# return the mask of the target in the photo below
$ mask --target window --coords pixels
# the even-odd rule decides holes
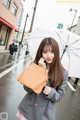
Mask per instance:
[[[16,15],[18,8],[15,3],[13,3],[11,12],[16,16]]]
[[[1,23],[0,24],[0,46],[4,46],[6,44],[7,40],[8,40],[9,34],[10,29],[5,25]]]
[[[11,0],[3,0],[3,4],[8,8],[10,8]]]

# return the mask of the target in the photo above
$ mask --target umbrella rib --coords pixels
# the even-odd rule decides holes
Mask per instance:
[[[64,46],[62,42],[63,40],[64,44],[65,44],[64,40],[61,37],[56,31],[57,34],[62,45]],[[60,39],[62,39],[60,40]],[[61,41],[62,40],[62,41]]]
[[[68,55],[69,59],[68,71],[69,71],[70,65],[70,56],[69,51],[66,51],[67,55]]]
[[[33,37],[28,39],[33,39],[36,38],[34,39],[40,38],[44,38],[42,37]]]
[[[73,42],[68,45],[70,47],[74,44],[80,40],[79,38],[78,40],[77,40]]]
[[[72,47],[69,49],[74,50],[80,50],[80,48]],[[69,47],[68,46],[68,48],[69,48]]]
[[[69,33],[68,36],[66,44],[68,44],[69,38]]]
[[[79,58],[80,58],[80,56],[78,55],[73,51],[69,48],[69,49],[71,52],[70,53],[74,55]]]

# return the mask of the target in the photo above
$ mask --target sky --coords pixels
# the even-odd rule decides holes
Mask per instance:
[[[63,28],[66,29],[69,25],[70,27],[75,13],[74,9],[75,10],[77,10],[77,13],[73,24],[77,24],[78,20],[78,18],[80,15],[80,4],[79,0],[77,1],[79,2],[71,2],[71,0],[66,0],[66,1],[70,1],[68,2],[66,2],[63,0],[63,2],[56,2],[61,0],[38,0],[38,2],[36,12],[34,21],[33,28],[32,30],[35,31],[37,29],[42,29],[53,30],[57,28],[58,23],[59,23],[63,24]],[[25,10],[22,24],[22,28],[23,28],[25,20],[26,14],[30,15],[29,16],[27,20],[26,26],[26,30],[27,32],[30,28],[32,18],[33,10],[35,2],[35,0],[26,0],[25,6]],[[71,13],[69,10],[70,10],[71,7],[73,9]]]

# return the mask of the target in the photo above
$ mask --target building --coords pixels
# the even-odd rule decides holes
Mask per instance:
[[[68,30],[78,35],[80,35],[80,15],[78,18],[78,23],[72,26],[67,28]]]
[[[20,8],[21,0],[0,0],[0,47],[1,51],[3,48],[3,50],[8,49],[10,43],[12,43],[13,38],[15,34],[15,32],[19,32],[18,28],[17,30],[19,16]]]
[[[22,37],[21,31],[23,31],[22,27],[22,23],[24,23],[23,17],[24,19],[24,13],[26,10],[25,4],[26,6],[25,1],[27,0],[21,0],[20,10],[18,22],[17,27],[19,31],[18,33],[17,31],[14,37],[14,41],[18,41],[17,42],[21,41],[21,37]]]

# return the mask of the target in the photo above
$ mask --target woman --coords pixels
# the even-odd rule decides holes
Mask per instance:
[[[56,41],[52,38],[46,38],[44,39],[43,39],[38,49],[34,62],[40,66],[44,68],[48,69],[48,82],[46,86],[44,88],[40,94],[37,94],[35,93],[31,90],[25,86],[24,87],[24,88],[28,93],[25,95],[18,108],[19,110],[18,114],[17,115],[21,120],[51,120],[55,120],[56,106],[56,102],[59,102],[65,92],[65,89],[67,85],[68,76],[68,72],[64,69],[60,61],[59,47]],[[25,119],[21,119],[22,116]],[[19,116],[21,115],[21,117]]]

